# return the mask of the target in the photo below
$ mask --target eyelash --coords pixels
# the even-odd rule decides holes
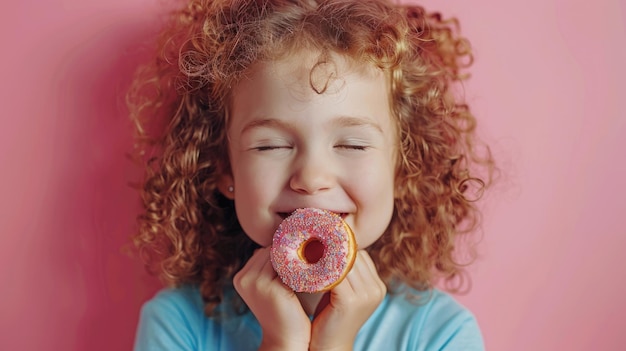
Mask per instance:
[[[370,148],[368,147],[370,146],[362,145],[336,145],[335,148],[345,149],[359,151],[364,151]],[[264,152],[262,151],[269,151],[279,149],[283,149],[292,148],[289,146],[273,146],[269,145],[271,146],[262,146],[254,147],[253,150]]]
[[[347,149],[360,151],[364,151],[368,149],[370,147],[363,145],[339,145],[335,146],[335,147],[343,149]]]
[[[269,145],[267,146],[260,146],[252,148],[253,150],[260,151],[269,151],[279,149],[283,149],[290,148],[290,146],[275,146]]]

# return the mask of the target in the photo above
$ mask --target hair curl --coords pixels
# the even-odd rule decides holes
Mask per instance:
[[[326,1],[250,0],[192,0],[173,13],[159,37],[157,58],[139,69],[127,97],[139,141],[138,150],[147,169],[140,193],[145,209],[138,218],[139,228],[133,239],[148,268],[170,284],[199,283],[208,315],[222,301],[224,288],[251,255],[256,245],[243,232],[235,215],[233,203],[217,191],[218,175],[229,171],[226,134],[229,93],[250,65],[260,60],[272,60],[304,48],[343,55],[356,61],[372,64],[387,72],[391,82],[391,99],[399,136],[394,215],[387,230],[368,250],[376,264],[382,279],[392,288],[402,283],[419,290],[429,289],[439,277],[450,281],[462,274],[464,263],[458,261],[455,251],[458,236],[472,231],[478,226],[479,212],[474,202],[491,179],[494,164],[487,147],[484,153],[478,152],[475,134],[476,120],[465,103],[454,95],[453,87],[464,78],[462,70],[473,62],[469,43],[459,35],[456,20],[443,20],[440,14],[426,12],[422,7],[390,4],[383,0],[330,0]]]

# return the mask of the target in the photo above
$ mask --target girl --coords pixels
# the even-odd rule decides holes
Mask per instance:
[[[483,350],[480,331],[472,314],[434,286],[438,279],[456,282],[464,263],[455,259],[457,237],[476,228],[478,215],[471,194],[482,190],[491,177],[492,157],[476,155],[475,120],[468,107],[454,96],[452,86],[463,78],[460,70],[471,61],[468,43],[438,13],[427,14],[421,7],[393,5],[383,0],[288,1],[284,0],[192,0],[172,16],[160,38],[158,58],[139,71],[128,98],[147,166],[141,193],[145,210],[139,218],[139,233],[133,238],[148,267],[170,285],[143,306],[134,349],[140,350]],[[340,214],[354,230],[359,250],[354,266],[345,279],[327,294],[296,294],[280,282],[268,258],[273,232],[288,214],[301,207],[323,208]]]

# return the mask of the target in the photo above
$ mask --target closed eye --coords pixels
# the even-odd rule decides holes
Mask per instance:
[[[253,150],[262,151],[274,150],[279,149],[283,149],[288,147],[286,146],[258,146],[254,148],[253,149]]]
[[[266,146],[259,146],[251,148],[252,150],[261,151],[268,151],[280,149],[288,149],[292,147],[288,146],[278,146],[268,145]]]
[[[342,149],[355,150],[364,151],[368,149],[369,147],[370,146],[362,145],[351,145],[347,144],[349,145],[337,145],[334,147]]]

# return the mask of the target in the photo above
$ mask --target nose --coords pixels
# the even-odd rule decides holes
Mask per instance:
[[[289,187],[293,190],[302,194],[315,194],[332,188],[336,178],[333,172],[330,160],[319,154],[309,154],[300,156],[297,161],[290,179]]]

